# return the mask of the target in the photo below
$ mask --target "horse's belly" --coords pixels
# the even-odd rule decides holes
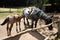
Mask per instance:
[[[38,20],[38,16],[36,15],[32,15],[31,18],[32,19],[36,20],[37,18]]]

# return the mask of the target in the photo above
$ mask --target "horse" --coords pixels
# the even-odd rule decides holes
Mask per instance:
[[[11,31],[14,23],[16,23],[16,31],[18,34],[18,28],[17,27],[19,22],[19,31],[21,31],[20,25],[21,19],[24,17],[22,16],[21,16],[17,14],[15,15],[11,15],[7,16],[1,25],[5,25],[7,22],[7,29],[6,27],[7,32],[7,36],[11,35]],[[9,26],[10,23],[10,28]],[[17,24],[17,22],[18,22],[18,23]]]
[[[41,9],[37,8],[24,8],[23,12],[24,18],[24,25],[26,25],[25,21],[25,17],[27,21],[28,26],[29,24],[28,18],[29,19],[33,20],[32,21],[31,28],[33,28],[34,20],[35,22],[35,29],[37,24],[38,19],[43,19],[44,20],[46,25],[52,22],[52,18],[42,11]],[[49,30],[53,30],[53,28],[51,24],[49,27],[48,25]]]

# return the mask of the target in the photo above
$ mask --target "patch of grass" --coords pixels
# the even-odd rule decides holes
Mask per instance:
[[[4,18],[8,16],[9,15],[13,15],[17,14],[21,15],[21,13],[0,13],[0,18]]]
[[[4,13],[0,13],[0,18],[4,18],[8,16],[9,15],[21,14],[20,15],[22,14],[22,9],[24,8],[20,8],[16,10],[18,10],[18,11],[10,13],[8,12]]]
[[[4,18],[8,16],[9,15],[13,15],[17,14],[22,15],[23,13],[22,14],[23,8],[24,8],[26,7],[21,7],[19,8],[11,8],[11,9],[18,9],[14,12],[12,13],[7,12],[9,13],[0,13],[0,18]],[[6,9],[6,10],[10,8],[2,8],[0,9]],[[29,6],[33,8],[35,6]],[[3,11],[4,10],[2,10],[2,11]]]

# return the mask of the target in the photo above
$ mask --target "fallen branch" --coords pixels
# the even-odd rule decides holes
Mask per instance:
[[[29,29],[28,29],[24,31],[20,32],[15,35],[8,36],[1,39],[3,40],[13,37],[18,36],[16,35],[21,35],[27,32],[36,30],[46,28],[48,26],[49,26],[54,23],[58,22],[59,21],[55,21],[47,25],[43,25],[40,29],[40,26],[39,28],[35,28],[31,29],[33,28]]]

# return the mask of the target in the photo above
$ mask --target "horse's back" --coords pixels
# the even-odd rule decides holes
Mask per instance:
[[[19,15],[11,15],[7,16],[9,18],[9,22],[12,23],[13,23],[18,20]]]

